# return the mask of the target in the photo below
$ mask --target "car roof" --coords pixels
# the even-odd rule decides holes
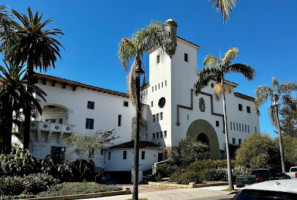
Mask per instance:
[[[244,187],[242,190],[258,190],[273,191],[286,192],[293,193],[297,194],[297,186],[296,188],[297,183],[297,179],[286,179],[282,180],[275,180],[258,183]]]

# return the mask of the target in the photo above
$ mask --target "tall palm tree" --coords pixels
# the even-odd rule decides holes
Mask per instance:
[[[138,188],[139,156],[139,145],[138,147],[139,139],[140,123],[141,113],[140,90],[140,75],[144,73],[142,67],[142,63],[141,59],[144,53],[150,49],[154,47],[161,47],[167,51],[165,52],[169,52],[171,48],[175,48],[175,46],[170,45],[170,40],[169,36],[165,33],[164,28],[162,23],[158,22],[157,23],[153,23],[146,27],[141,29],[134,34],[132,38],[125,37],[121,39],[119,46],[119,56],[120,62],[124,70],[128,71],[131,58],[135,60],[134,61],[131,67],[128,77],[128,89],[129,97],[132,103],[132,104],[136,106],[136,133],[134,141],[134,169],[133,192],[133,200],[138,200]]]
[[[234,8],[237,2],[237,0],[210,0],[212,6],[218,11],[220,11],[223,18],[224,23],[227,19],[227,17],[230,21],[229,12],[232,12],[232,5]]]
[[[12,129],[13,123],[18,124],[18,117],[22,114],[22,110],[28,109],[29,108],[38,110],[41,114],[41,108],[39,104],[39,100],[35,98],[33,94],[28,92],[29,87],[33,93],[45,101],[45,92],[38,87],[34,85],[30,85],[27,80],[25,80],[23,76],[25,72],[22,66],[14,66],[11,62],[9,65],[4,61],[5,67],[0,65],[0,102],[1,106],[0,109],[1,117],[0,124],[2,132],[2,139],[4,143],[4,153],[10,153],[11,147],[11,141]]]
[[[45,29],[46,25],[47,25],[54,20],[52,18],[48,19],[43,22],[42,21],[43,14],[39,15],[38,10],[34,16],[29,6],[28,9],[28,16],[20,13],[14,10],[11,11],[14,16],[18,19],[20,23],[19,22],[11,20],[10,25],[14,33],[15,40],[10,44],[10,48],[4,51],[8,51],[7,58],[15,64],[13,65],[26,65],[27,68],[26,73],[26,78],[28,81],[29,86],[33,84],[33,79],[34,69],[38,69],[46,71],[51,67],[55,68],[55,62],[57,61],[57,57],[61,58],[60,53],[60,48],[64,48],[63,47],[60,42],[53,37],[59,37],[63,34],[60,29]],[[25,117],[24,140],[24,148],[29,149],[31,112],[30,106],[24,111]],[[28,92],[32,93],[31,87],[28,87]]]
[[[224,55],[222,59],[220,59],[212,55],[206,55],[204,62],[204,67],[198,74],[198,78],[194,86],[195,88],[195,93],[197,94],[201,91],[203,87],[207,86],[207,85],[210,80],[214,80],[217,82],[214,88],[215,95],[218,97],[222,95],[223,97],[223,103],[224,125],[225,138],[226,146],[226,150],[228,171],[228,175],[229,189],[233,189],[231,169],[230,153],[229,146],[229,139],[227,123],[227,119],[225,97],[226,92],[230,91],[230,87],[225,84],[225,74],[233,72],[235,73],[239,73],[245,76],[248,80],[252,80],[255,75],[255,70],[251,67],[247,65],[239,63],[231,64],[233,60],[237,57],[238,53],[238,48],[230,48]]]
[[[256,92],[256,100],[254,106],[255,111],[259,114],[260,114],[259,109],[259,107],[263,104],[269,99],[271,100],[271,105],[269,108],[269,113],[271,120],[273,124],[278,130],[278,135],[280,150],[281,162],[282,172],[285,173],[285,167],[284,154],[282,137],[280,125],[279,114],[280,107],[282,107],[285,103],[285,105],[289,105],[291,108],[296,110],[296,106],[294,101],[290,95],[291,91],[297,91],[297,84],[294,82],[284,82],[280,85],[277,78],[273,77],[272,80],[272,86],[265,86],[265,85],[257,87]]]

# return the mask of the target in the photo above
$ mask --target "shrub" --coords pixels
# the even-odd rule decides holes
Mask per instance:
[[[34,173],[38,173],[40,170],[39,164],[35,157],[27,150],[23,150],[22,148],[14,148],[11,153],[6,155],[2,154],[0,156],[0,164],[4,175],[13,176],[20,176],[29,174]]]
[[[177,181],[177,183],[182,184],[189,184],[190,182],[201,183],[201,180],[199,178],[199,173],[198,173],[194,171],[187,171],[183,173],[179,176],[179,177]]]
[[[74,181],[94,181],[95,177],[95,166],[93,161],[91,160],[89,161],[81,159],[79,159],[70,164],[71,169],[73,174],[75,174]]]
[[[65,195],[82,194],[93,193],[104,192],[113,191],[117,191],[122,190],[122,188],[114,186],[105,185],[99,184],[92,182],[85,182],[81,183],[67,182],[68,183],[63,183],[52,187],[47,191],[41,193],[37,196],[44,197],[56,196]]]
[[[209,169],[204,169],[198,172],[200,180],[205,181],[226,181],[227,179],[227,169],[225,168],[220,168],[214,169],[216,168],[213,168]]]
[[[246,166],[239,165],[237,167],[236,165],[233,169],[232,167],[232,176],[234,177],[244,175],[250,175],[252,173],[252,169],[250,168],[244,167]]]
[[[46,174],[33,174],[23,177],[11,176],[0,178],[0,195],[18,195],[23,193],[24,194],[36,194],[42,191],[46,190],[52,185],[57,183],[58,181],[51,176],[50,176]]]
[[[175,182],[179,181],[178,180],[178,179],[182,173],[181,171],[175,171],[175,172],[171,174],[170,179],[170,181]]]
[[[167,177],[171,175],[169,174],[172,174],[176,169],[176,167],[171,165],[168,163],[161,163],[163,164],[158,164],[157,167],[157,173],[161,175],[163,177]]]
[[[227,163],[226,160],[206,160],[204,161],[196,161],[192,163],[188,166],[187,170],[192,170],[198,172],[204,169],[210,169],[225,168],[227,167]]]

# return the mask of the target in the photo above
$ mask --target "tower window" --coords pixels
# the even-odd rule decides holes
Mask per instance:
[[[216,127],[219,127],[219,121],[216,121]]]
[[[232,131],[232,122],[230,122],[230,128]]]
[[[160,120],[163,120],[163,112],[161,112],[160,115]]]
[[[161,130],[160,133],[160,137],[163,138],[163,134]]]
[[[86,129],[93,129],[94,127],[94,119],[87,118],[86,121]]]
[[[184,61],[187,62],[188,62],[188,54],[186,53],[184,53]]]
[[[95,102],[89,101],[88,100],[87,107],[89,109],[93,109],[94,111]]]
[[[156,116],[154,114],[153,116],[153,122],[157,121],[156,120]]]
[[[158,85],[158,89],[160,89],[160,82]]]
[[[165,86],[167,86],[167,80],[165,80]]]
[[[249,106],[247,106],[247,113],[251,113],[251,110]]]
[[[153,101],[151,101],[151,107],[153,107]]]
[[[238,107],[239,111],[242,111],[242,104],[238,104]]]
[[[160,63],[160,55],[157,55],[157,64]]]
[[[141,159],[144,160],[145,158],[145,151],[142,151],[141,154]]]
[[[159,121],[159,114],[157,114],[156,120]]]
[[[129,103],[128,101],[124,101],[124,105],[123,103],[124,107],[128,107]]]
[[[168,137],[167,136],[167,131],[164,131],[164,138]]]
[[[154,92],[154,87],[152,87],[152,92]]]
[[[211,83],[211,88],[214,88],[214,83]]]
[[[234,146],[236,142],[234,137],[233,139],[232,137],[232,142]]]
[[[118,125],[120,128],[121,124],[121,115],[118,115]]]
[[[163,89],[163,83],[162,81],[161,86]]]
[[[155,133],[151,134],[153,135],[153,139],[155,139]]]
[[[158,140],[159,136],[159,132],[156,132],[156,137]]]
[[[123,151],[123,158],[124,160],[127,159],[127,151]]]

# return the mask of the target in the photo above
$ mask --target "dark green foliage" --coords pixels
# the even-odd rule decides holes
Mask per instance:
[[[176,171],[170,175],[170,181],[175,182],[177,182],[178,179],[182,173],[181,171]]]
[[[93,161],[91,160],[89,161],[81,159],[79,159],[74,162],[70,164],[70,165],[72,169],[72,173],[76,175],[72,178],[74,178],[74,181],[94,181],[95,177],[95,166]]]
[[[44,173],[51,175],[56,178],[60,180],[60,182],[68,182],[72,180],[73,179],[73,175],[72,170],[68,163],[66,163],[63,161],[59,159],[53,159],[51,155],[49,155],[39,161],[41,166],[41,170],[43,174]]]
[[[24,150],[20,148],[14,148],[11,153],[7,155],[1,154],[0,157],[0,163],[2,171],[4,175],[15,176],[19,176],[31,174],[40,172],[40,166],[38,162],[34,156],[27,150]]]
[[[49,197],[54,196],[69,195],[80,194],[95,193],[102,192],[115,191],[119,191],[123,189],[119,187],[106,185],[98,184],[91,182],[76,183],[68,182],[69,183],[64,183],[51,187],[48,191],[40,193],[39,196],[42,197]]]
[[[187,170],[192,170],[198,172],[204,169],[212,169],[223,168],[227,168],[227,161],[225,160],[206,160],[204,161],[196,161],[192,163],[188,166]],[[235,164],[233,160],[231,164],[233,165]]]
[[[177,182],[177,183],[182,184],[189,184],[190,182],[201,183],[202,181],[200,180],[199,173],[194,171],[187,171],[183,173],[178,177]]]
[[[55,184],[59,181],[58,180],[46,174],[32,174],[27,176],[21,177],[12,176],[4,177],[0,178],[0,195],[18,195],[22,193],[25,194],[36,194],[43,191],[47,190],[51,185]]]
[[[161,163],[163,164],[159,164],[157,167],[157,174],[158,174],[162,177],[169,177],[171,173],[172,174],[175,170],[176,172],[176,166],[174,166],[169,163]]]

